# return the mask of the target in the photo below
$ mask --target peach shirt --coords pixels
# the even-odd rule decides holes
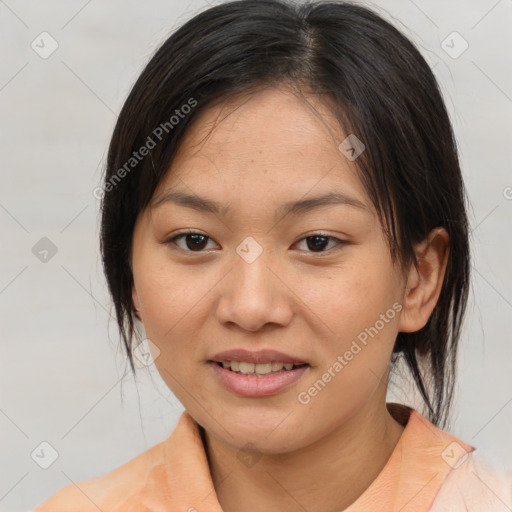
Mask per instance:
[[[360,497],[343,512],[421,512],[430,510],[437,512],[479,511],[484,512],[512,510],[512,479],[507,475],[495,473],[476,462],[471,452],[475,449],[455,437],[437,428],[415,410],[396,404],[387,404],[391,414],[406,427],[390,458],[378,476]],[[215,492],[199,427],[185,410],[171,436],[113,471],[96,478],[72,484],[62,489],[36,508],[33,512],[99,512],[222,512]]]

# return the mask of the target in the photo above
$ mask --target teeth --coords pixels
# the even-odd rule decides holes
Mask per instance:
[[[283,370],[290,370],[295,366],[291,363],[283,363],[279,362],[265,363],[258,363],[258,364],[246,362],[228,361],[222,361],[223,368],[227,369],[247,375],[247,374],[266,375],[274,372],[278,372]]]
[[[254,363],[239,362],[239,371],[243,374],[254,373],[255,365]]]
[[[272,370],[271,366],[273,366],[269,363],[263,363],[261,364],[256,364],[255,366],[255,370],[257,374],[267,374],[271,372]]]

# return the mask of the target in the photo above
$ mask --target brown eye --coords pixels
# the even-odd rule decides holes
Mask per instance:
[[[192,252],[201,252],[207,245],[210,238],[206,235],[200,233],[188,232],[186,233],[178,234],[166,242],[166,244],[172,244],[177,246],[181,249],[185,251]]]
[[[334,237],[326,235],[320,234],[315,234],[304,238],[298,242],[299,244],[306,240],[306,252],[321,253],[328,252],[331,248],[335,248],[337,246],[342,246],[345,242]]]
[[[314,235],[316,236],[307,237],[307,245],[308,249],[315,251],[318,250],[322,251],[328,244],[329,242],[329,237]]]

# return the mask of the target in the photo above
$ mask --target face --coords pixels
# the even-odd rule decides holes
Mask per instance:
[[[308,96],[309,105],[285,88],[271,88],[202,112],[196,123],[189,129],[167,175],[154,194],[151,206],[137,218],[132,246],[133,297],[148,337],[161,351],[155,363],[162,378],[192,416],[212,435],[236,449],[253,442],[261,452],[282,453],[309,445],[343,425],[360,410],[384,406],[385,394],[382,390],[399,324],[404,285],[401,271],[392,262],[379,220],[359,179],[354,165],[337,146],[346,138],[327,107],[318,97]],[[278,364],[287,361],[296,362],[291,371]]]

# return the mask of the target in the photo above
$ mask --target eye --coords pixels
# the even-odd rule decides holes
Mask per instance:
[[[187,232],[175,235],[175,236],[165,242],[167,244],[173,244],[177,246],[181,249],[188,252],[201,252],[206,246],[209,240],[212,240],[208,236],[198,232],[188,231]],[[179,241],[184,243],[180,245]]]
[[[325,235],[321,233],[317,233],[306,237],[305,237],[298,242],[299,245],[302,242],[306,241],[306,247],[309,252],[328,252],[332,248],[344,244],[344,241],[331,236]],[[334,244],[326,250],[324,249],[330,245],[328,244]]]
[[[192,231],[177,234],[165,242],[166,245],[172,244],[187,252],[203,252],[211,238],[201,233]],[[303,243],[305,241],[308,252],[319,253],[325,253],[337,246],[344,244],[345,242],[334,237],[320,233],[316,233],[300,240],[297,244]]]

